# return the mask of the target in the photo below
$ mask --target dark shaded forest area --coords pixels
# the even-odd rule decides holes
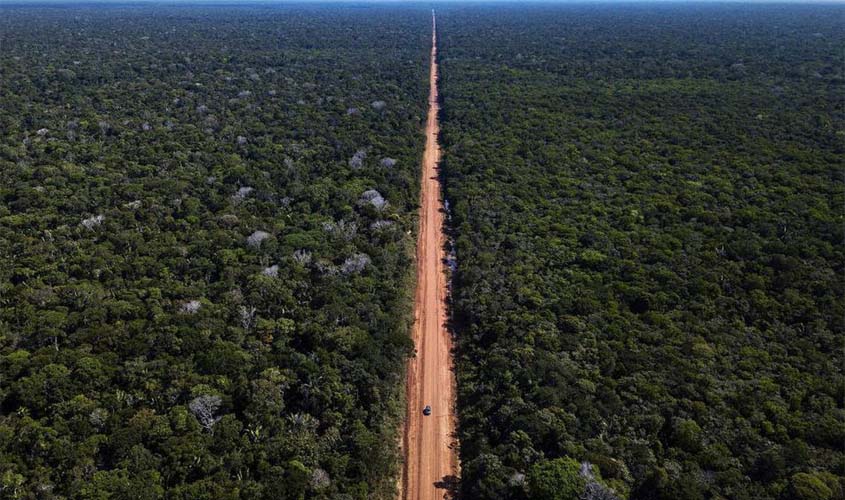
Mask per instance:
[[[452,296],[458,348],[459,428],[464,498],[473,499],[631,498],[636,499],[843,499],[843,422],[843,200],[843,47],[845,43],[845,9],[841,6],[703,5],[454,7],[438,9],[445,179],[458,261]]]
[[[310,6],[288,7],[62,6],[0,7],[0,495],[4,498],[210,498],[386,498],[395,490],[403,363],[412,348],[409,336],[413,248],[426,101],[430,10]]]

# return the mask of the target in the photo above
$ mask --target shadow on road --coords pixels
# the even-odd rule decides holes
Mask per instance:
[[[445,490],[442,497],[446,500],[454,500],[457,498],[459,482],[458,477],[453,475],[446,475],[441,480],[434,483],[435,488],[439,490]]]

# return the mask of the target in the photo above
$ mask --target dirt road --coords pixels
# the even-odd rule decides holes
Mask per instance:
[[[407,379],[407,394],[408,404],[404,440],[405,460],[400,498],[405,500],[440,499],[450,496],[450,489],[455,483],[459,470],[455,437],[454,396],[454,379],[451,356],[451,338],[446,326],[446,295],[447,287],[444,265],[445,258],[443,226],[444,217],[438,169],[440,153],[437,137],[439,133],[436,46],[436,18],[432,11],[432,47],[431,51],[429,108],[426,129],[426,141],[422,167],[420,222],[417,249],[417,284],[415,296],[415,322],[413,333],[417,354],[409,363]],[[423,416],[422,409],[429,404],[433,410],[430,416]]]

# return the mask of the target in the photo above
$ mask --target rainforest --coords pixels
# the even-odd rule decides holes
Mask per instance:
[[[845,500],[845,64],[845,5],[834,3],[390,2],[236,3],[75,2],[0,2],[0,499],[160,499]]]

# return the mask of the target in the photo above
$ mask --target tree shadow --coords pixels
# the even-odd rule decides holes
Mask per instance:
[[[434,483],[435,488],[439,490],[445,490],[442,497],[446,500],[453,500],[457,499],[459,482],[459,477],[452,475],[448,475],[441,478],[441,480]]]

